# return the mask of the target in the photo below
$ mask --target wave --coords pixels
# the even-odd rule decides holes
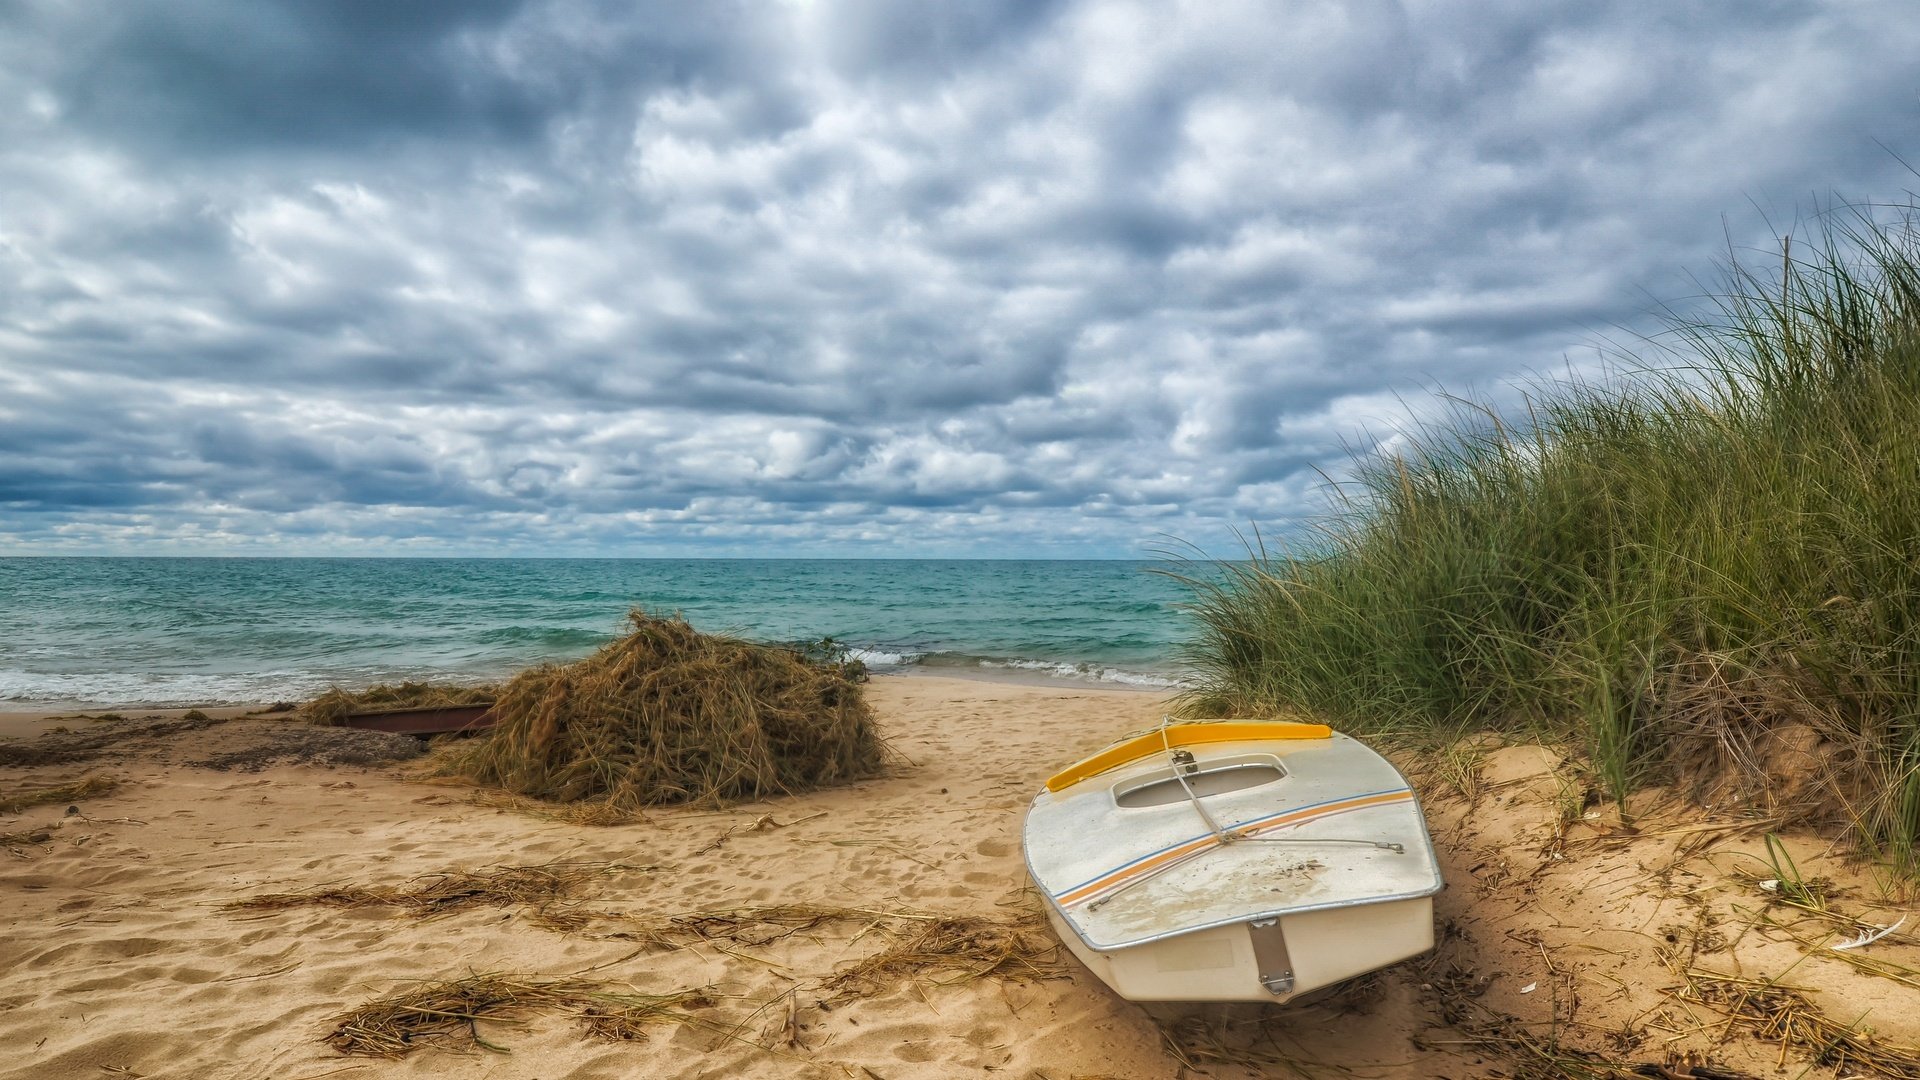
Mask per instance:
[[[342,679],[311,672],[274,671],[251,674],[96,673],[61,674],[0,671],[0,702],[44,707],[118,707],[171,708],[253,704],[278,700],[304,700],[315,696]]]
[[[850,648],[847,658],[860,661],[871,668],[885,668],[909,666],[920,663],[926,653],[876,647]]]
[[[1103,682],[1152,689],[1175,689],[1185,684],[1172,675],[1129,670],[1095,663],[1015,659],[999,660],[983,658],[978,661],[980,667],[1034,672],[1056,678],[1079,681]]]
[[[26,708],[118,707],[137,708],[175,708],[308,700],[335,685],[352,688],[411,679],[459,682],[511,678],[520,664],[473,663],[471,656],[466,664],[450,665],[425,662],[400,666],[349,665],[250,672],[49,672],[0,669],[0,704]],[[1091,684],[1154,690],[1174,690],[1186,685],[1173,673],[1148,666],[1129,666],[1100,662],[985,655],[951,651],[922,651],[900,646],[875,645],[850,649],[848,655],[878,673],[927,672],[993,678],[1025,678],[1067,684]],[[574,640],[575,645],[600,644],[606,635],[595,635],[592,641]]]
[[[882,647],[852,649],[850,655],[880,672],[914,669],[950,671],[1010,672],[1035,675],[1051,680],[1081,683],[1091,682],[1150,689],[1180,689],[1187,683],[1168,671],[1126,667],[1091,661],[1074,661],[997,656],[942,651],[920,652]]]

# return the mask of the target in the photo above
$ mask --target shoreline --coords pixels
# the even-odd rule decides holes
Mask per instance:
[[[1129,694],[1156,694],[1170,698],[1184,688],[1178,685],[1163,686],[1045,674],[1045,672],[1015,668],[976,669],[920,666],[916,665],[882,671],[870,669],[870,674],[877,678],[936,679],[951,679],[955,681],[1065,689],[1109,690]]]
[[[1044,688],[1106,690],[1131,694],[1156,694],[1169,698],[1183,689],[1178,685],[1157,685],[1049,674],[1043,671],[1011,667],[981,667],[904,665],[899,667],[869,668],[869,674],[876,679],[940,679]],[[296,706],[304,699],[264,698],[250,701],[182,704],[148,704],[135,701],[85,701],[73,700],[0,702],[0,725],[9,718],[49,716],[56,713],[103,712],[181,713],[196,709],[212,714],[257,711],[275,703],[292,700]],[[450,681],[416,675],[399,681]]]

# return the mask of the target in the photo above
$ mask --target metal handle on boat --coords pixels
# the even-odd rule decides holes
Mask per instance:
[[[1295,976],[1281,921],[1277,916],[1248,922],[1248,935],[1253,948],[1259,981],[1266,990],[1277,997],[1289,994],[1295,986]]]

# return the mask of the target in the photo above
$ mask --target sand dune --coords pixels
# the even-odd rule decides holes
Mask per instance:
[[[1309,1005],[1280,1010],[1241,1007],[1170,1018],[1177,1038],[1068,962],[1047,982],[899,980],[873,996],[836,1005],[822,980],[883,944],[883,935],[858,923],[830,924],[766,945],[700,945],[661,952],[619,935],[623,926],[666,913],[788,902],[999,917],[1033,909],[1017,847],[1021,810],[1052,768],[1160,715],[1148,694],[918,678],[878,679],[870,692],[901,761],[890,776],[841,789],[720,811],[664,810],[630,826],[584,828],[475,803],[468,787],[422,782],[417,762],[362,767],[274,764],[243,768],[288,721],[256,718],[119,742],[93,759],[0,768],[0,794],[105,772],[128,782],[107,796],[0,817],[12,853],[0,855],[0,1078],[145,1077],[254,1078],[461,1076],[558,1080],[628,1077],[1175,1077],[1191,1063],[1216,1076],[1290,1075],[1277,1061],[1352,1064],[1375,1076],[1477,1076],[1512,1067],[1490,1038],[1504,1023],[1619,1059],[1686,1064],[1689,1051],[1731,1069],[1772,1074],[1780,1047],[1753,1041],[1721,1008],[1672,993],[1685,966],[1756,976],[1786,973],[1831,1015],[1867,1021],[1892,1041],[1920,1041],[1914,988],[1816,954],[1738,911],[1763,912],[1771,899],[1748,880],[1757,840],[1725,822],[1662,808],[1626,831],[1605,814],[1563,816],[1569,782],[1552,753],[1522,746],[1489,752],[1475,799],[1428,778],[1426,799],[1451,886],[1440,902],[1444,942],[1436,954]],[[343,1056],[322,1041],[347,1009],[411,986],[485,972],[587,979],[648,994],[711,986],[707,1025],[659,1025],[643,1042],[596,1041],[564,1012],[479,1024],[479,1034],[507,1054],[451,1042],[391,1059]],[[334,885],[397,885],[435,872],[558,862],[596,865],[576,909],[617,916],[562,932],[529,905],[481,906],[420,920],[392,907],[226,910],[238,898]],[[1871,919],[1894,913],[1807,836],[1793,843],[1803,870],[1855,883],[1834,905]],[[1871,947],[1873,957],[1920,966],[1920,951],[1903,931]],[[47,729],[136,722],[14,720],[0,730],[35,740]],[[242,769],[192,766],[226,755]],[[1242,1064],[1206,1060],[1217,1049]]]

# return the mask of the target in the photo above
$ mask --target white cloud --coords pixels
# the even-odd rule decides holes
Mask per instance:
[[[694,11],[669,20],[563,0],[460,6],[395,27],[376,71],[329,13],[276,3],[206,4],[190,23],[165,9],[122,9],[82,26],[64,5],[41,0],[0,15],[0,232],[0,549],[812,554],[1138,554],[1171,533],[1231,549],[1229,527],[1257,520],[1289,529],[1325,503],[1321,472],[1341,473],[1346,451],[1431,408],[1431,387],[1502,395],[1501,380],[1557,369],[1584,341],[1645,323],[1652,297],[1682,298],[1733,237],[1761,241],[1812,195],[1889,196],[1912,186],[1896,158],[1920,133],[1906,75],[1920,30],[1893,0],[1820,8],[1676,9],[1653,19],[1578,4],[981,4],[904,20],[890,5],[818,2],[740,25]],[[237,20],[270,35],[272,54],[222,55],[209,34]]]

